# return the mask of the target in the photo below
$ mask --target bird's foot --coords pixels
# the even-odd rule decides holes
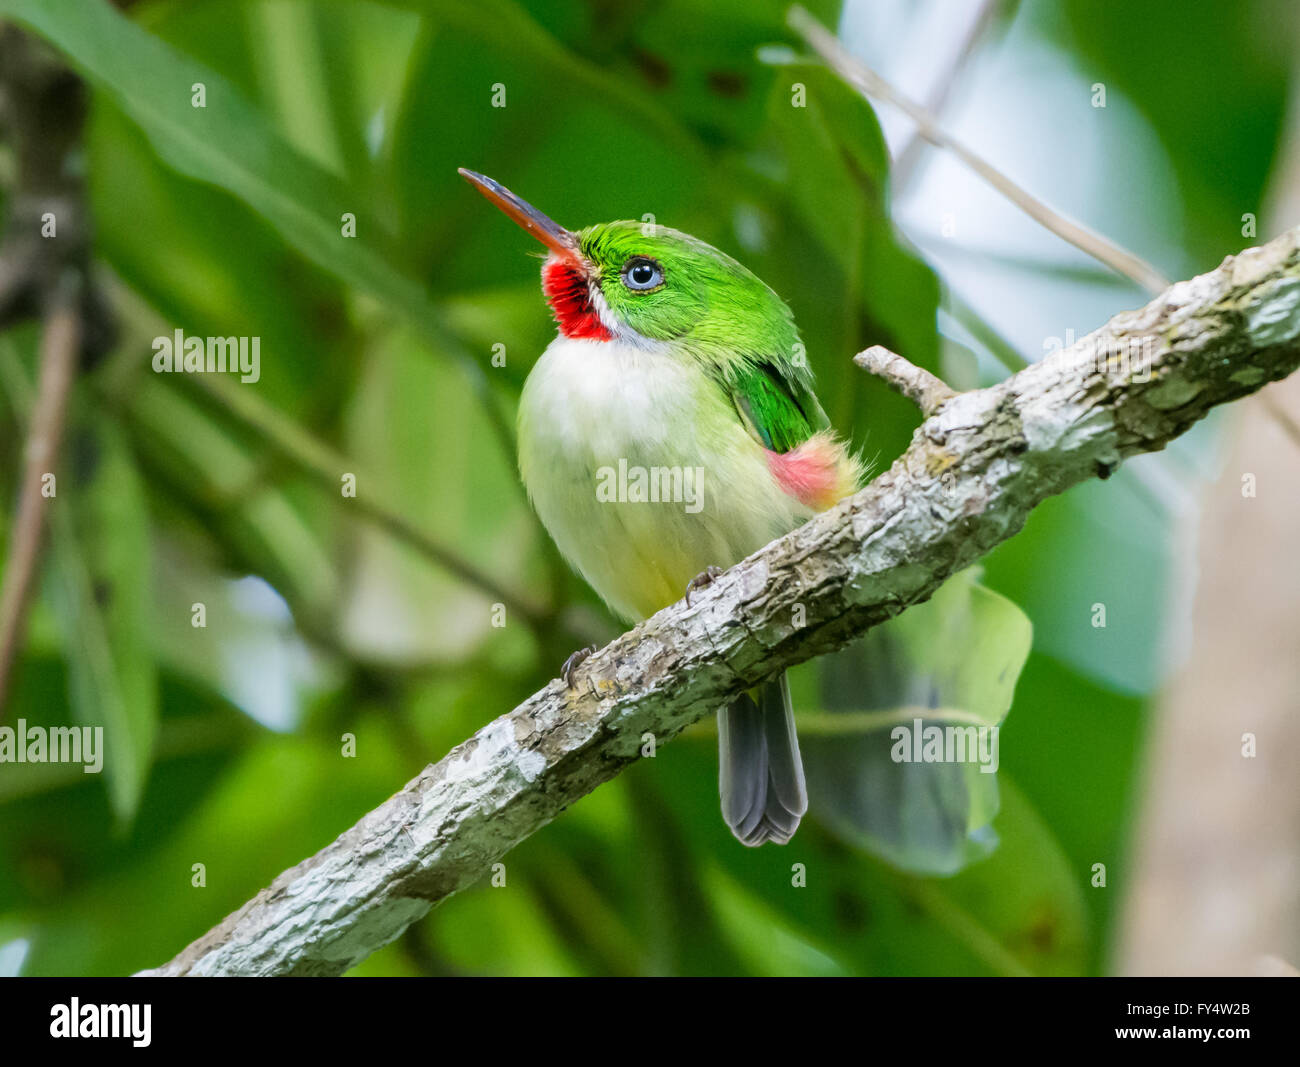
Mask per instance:
[[[591,645],[580,649],[571,654],[565,661],[561,669],[560,674],[569,689],[575,688],[573,675],[577,668],[597,650],[597,646]]]
[[[711,565],[690,581],[686,588],[685,599],[688,606],[690,605],[690,594],[711,584],[715,580],[722,575],[723,571],[719,566]]]

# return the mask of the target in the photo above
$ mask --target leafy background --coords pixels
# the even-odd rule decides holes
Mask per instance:
[[[513,467],[513,407],[524,376],[552,334],[526,240],[456,177],[462,164],[496,177],[568,225],[648,214],[734,253],[790,302],[834,424],[882,468],[905,447],[918,418],[910,406],[849,364],[850,353],[879,342],[968,386],[1042,354],[1066,329],[1082,334],[1143,295],[955,178],[943,157],[897,176],[874,109],[806,56],[771,0],[260,2],[49,3],[0,0],[0,7],[62,50],[94,90],[85,154],[98,266],[123,330],[114,352],[78,380],[49,553],[7,722],[103,724],[111,756],[101,777],[62,767],[0,765],[0,964],[24,974],[118,974],[161,963],[294,863],[325,844],[447,749],[545,683],[571,649],[617,629],[594,595],[560,563],[528,507]],[[715,732],[707,721],[581,802],[507,856],[507,886],[469,888],[356,969],[359,974],[1071,974],[1104,972],[1114,953],[1121,889],[1091,886],[1093,863],[1123,886],[1150,706],[1168,663],[1175,507],[1215,462],[1213,424],[1171,450],[1048,503],[984,564],[984,584],[1024,609],[1034,637],[1000,596],[977,609],[1011,612],[970,655],[1024,663],[1002,736],[995,847],[945,877],[877,839],[846,834],[831,805],[785,849],[736,847],[717,812]],[[1242,245],[1241,213],[1258,210],[1281,139],[1292,58],[1268,31],[1277,3],[1027,2],[997,5],[949,104],[949,119],[1011,174],[1175,276],[1209,268]],[[928,60],[919,7],[819,2],[807,5],[863,56],[906,83]],[[151,338],[174,331],[261,337],[262,379],[256,386],[150,371]],[[0,490],[13,500],[35,368],[35,329],[0,337]],[[801,680],[810,750],[835,681],[824,664]],[[358,475],[357,499],[339,494],[343,471]],[[357,238],[340,236],[341,213],[356,213]],[[1093,603],[1108,604],[1108,628],[1091,626]],[[1104,111],[1089,104],[1094,82],[1110,93]],[[794,82],[807,86],[807,108],[790,107]],[[207,108],[191,107],[192,83],[205,83]],[[807,888],[791,888],[794,862],[807,866]],[[193,603],[206,604],[207,627],[190,626]],[[508,602],[506,627],[491,625],[495,602]],[[195,862],[206,864],[207,887],[190,886]],[[914,616],[909,641],[932,625]]]

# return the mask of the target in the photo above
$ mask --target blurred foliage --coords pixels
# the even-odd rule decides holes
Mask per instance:
[[[49,4],[0,0],[0,8],[51,40],[94,89],[85,157],[99,264],[123,329],[118,349],[78,381],[46,572],[6,722],[103,724],[112,756],[102,777],[64,766],[0,765],[0,942],[25,942],[24,973],[120,974],[164,961],[292,864],[324,845],[447,749],[545,683],[572,648],[618,629],[592,593],[561,564],[528,507],[514,471],[513,408],[524,376],[553,333],[525,241],[457,178],[462,164],[497,177],[567,225],[650,215],[739,257],[793,306],[831,419],[880,469],[904,448],[918,419],[910,405],[850,365],[849,354],[877,342],[938,368],[940,281],[891,226],[888,157],[871,107],[798,50],[777,0],[308,2],[181,2]],[[1121,886],[1139,746],[1158,667],[1161,578],[1170,550],[1144,499],[1107,484],[1051,501],[987,561],[986,582],[1025,609],[964,580],[878,636],[800,677],[816,811],[788,849],[743,850],[718,816],[714,728],[708,721],[590,796],[507,856],[507,888],[471,887],[356,969],[359,974],[944,974],[1088,973],[1104,969],[1119,891],[1090,887],[1095,862]],[[1178,174],[1192,260],[1237,250],[1240,204],[1256,205],[1278,133],[1288,57],[1256,46],[1267,3],[1184,5],[1048,0],[1032,6],[1058,46],[1112,78],[1152,123]],[[902,781],[866,733],[826,745],[817,720],[915,703],[881,676],[904,661],[936,683],[920,702],[1001,721],[1024,662],[1002,743],[999,779]],[[254,387],[151,372],[151,339],[175,331],[261,338],[262,377]],[[0,339],[0,491],[13,500],[37,339],[29,326]],[[1141,624],[1091,629],[1086,606],[1100,599]],[[1197,101],[1182,95],[1189,67],[1216,71]],[[492,604],[509,597],[506,627],[492,626]],[[359,475],[356,501],[338,490],[346,472]],[[806,4],[833,25],[838,3]],[[792,863],[806,867],[807,887],[792,889]],[[791,108],[793,84],[806,87],[807,108]],[[953,657],[930,663],[925,636]],[[340,236],[345,212],[356,215],[356,238]],[[206,604],[206,627],[191,626],[193,604]]]
[[[997,845],[991,822],[998,809],[997,771],[1001,753],[991,743],[996,734],[979,735],[979,728],[1000,726],[1012,703],[1014,689],[1032,645],[1032,627],[1023,612],[1005,598],[977,584],[974,571],[965,571],[948,581],[926,602],[912,607],[886,625],[878,626],[850,646],[795,673],[794,706],[811,709],[801,720],[802,752],[808,767],[810,810],[843,838],[918,873],[952,874]],[[973,745],[962,760],[928,763],[912,758],[922,753],[923,739],[960,729],[963,744]],[[799,685],[799,678],[815,678],[813,686]]]
[[[1066,0],[1052,11],[1051,29],[1099,79],[1128,96],[1151,123],[1177,175],[1177,191],[1182,204],[1186,254],[1197,270],[1209,270],[1241,242],[1243,213],[1258,213],[1284,125],[1287,85],[1295,67],[1294,5],[1282,0],[1235,3],[1216,0],[1197,5],[1190,18],[1188,6],[1175,0],[1152,0],[1130,5],[1113,5],[1084,0]],[[1177,76],[1177,70],[1214,72],[1210,77]]]

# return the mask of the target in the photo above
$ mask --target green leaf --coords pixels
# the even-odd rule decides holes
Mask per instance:
[[[1012,780],[1002,781],[1002,809],[998,817],[1003,843],[992,855],[950,877],[931,877],[902,872],[849,845],[814,818],[806,819],[792,843],[784,848],[744,849],[734,841],[718,813],[716,736],[697,728],[663,749],[648,767],[689,839],[692,870],[715,865],[754,899],[743,909],[732,899],[720,899],[709,880],[708,906],[718,910],[721,927],[744,921],[755,935],[775,914],[787,932],[854,974],[979,975],[1080,974],[1090,964],[1089,937],[1094,928],[1085,902],[1090,869],[1062,851],[1053,825],[1038,814]],[[816,972],[819,962],[787,951],[778,965],[774,942],[764,968]]]
[[[263,733],[217,776],[182,817],[172,812],[149,835],[151,847],[128,866],[101,872],[61,894],[49,894],[49,903],[16,913],[27,921],[33,945],[23,972],[27,974],[123,974],[162,963],[264,887],[275,875],[326,843],[391,793],[394,783],[418,771],[419,759],[395,749],[384,715],[351,720],[363,757],[344,759],[336,737],[310,739]],[[195,886],[195,864],[203,864],[205,885]],[[180,791],[175,781],[168,784],[173,796]]]
[[[99,0],[72,5],[39,3],[35,0],[0,0],[0,11],[35,30],[63,52],[90,82],[107,91],[145,132],[159,154],[181,174],[225,188],[264,216],[288,243],[312,261],[379,299],[436,335],[442,332],[441,322],[422,287],[389,264],[398,259],[394,244],[366,212],[367,204],[336,175],[315,164],[282,139],[267,118],[244,99],[232,84],[208,67],[176,51]],[[357,215],[357,238],[343,237],[341,219],[345,211]],[[204,86],[206,107],[192,106],[192,86]]]
[[[643,91],[642,86],[604,71],[574,50],[566,47],[517,4],[507,0],[390,0],[393,5],[426,13],[440,26],[452,30],[455,40],[474,39],[488,45],[496,56],[507,55],[513,60],[506,69],[530,77],[539,74],[551,87],[568,88],[586,97],[589,102],[605,101],[643,127],[649,137],[665,142],[670,149],[695,165],[706,161],[702,146],[678,121],[672,112]],[[485,91],[491,84],[491,79],[482,86]]]
[[[811,810],[844,839],[909,870],[950,874],[992,850],[998,840],[990,824],[998,809],[996,733],[986,729],[998,726],[1011,706],[1016,681],[1031,649],[1032,629],[1028,619],[1011,601],[976,583],[977,571],[971,569],[946,582],[927,603],[916,605],[833,656],[823,657],[792,675],[795,707],[818,710],[799,716],[799,730],[808,779]],[[959,731],[963,744],[979,744],[955,763],[899,759],[913,754],[918,728],[923,739],[933,729]]]
[[[1126,466],[1106,482],[1091,480],[1037,506],[1016,538],[997,547],[984,562],[988,581],[1019,602],[1034,621],[1039,649],[1073,666],[1109,688],[1132,694],[1149,693],[1159,684],[1164,666],[1161,653],[1167,638],[1167,609],[1175,577],[1168,547],[1175,537],[1173,511],[1145,492],[1132,468]]]
[[[234,753],[255,736],[257,728],[231,704],[220,699],[214,690],[162,670],[159,679],[159,725],[147,784],[130,829],[121,826],[100,775],[86,773],[81,764],[8,764],[0,778],[0,912],[37,912],[58,908],[66,896],[97,878],[138,865],[163,844],[229,765]],[[67,725],[68,666],[57,656],[27,652],[9,708],[14,720],[21,717],[33,728]]]
[[[889,215],[889,159],[875,114],[867,100],[820,64],[783,58],[784,52],[766,54],[776,74],[767,103],[767,126],[745,161],[769,186],[770,205],[762,229],[771,233],[769,254],[752,267],[790,301],[810,352],[817,355],[818,392],[832,424],[861,441],[870,430],[869,446],[891,455],[903,449],[916,422],[916,411],[870,376],[855,369],[847,354],[878,342],[937,372],[939,352],[936,318],[940,290],[933,270],[901,244]]]
[[[723,932],[747,966],[747,973],[759,976],[844,976],[852,971],[836,959],[830,946],[817,944],[817,938],[791,921],[790,916],[769,905],[740,882],[724,873],[716,864],[706,862],[702,872],[704,885]]]
[[[914,362],[934,369],[938,344],[931,310],[938,303],[938,282],[930,268],[899,245],[888,212],[889,159],[874,111],[866,99],[820,63],[782,63],[769,101],[770,139],[780,161],[779,172],[794,210],[843,271],[849,284],[846,305],[862,304],[875,321],[889,333],[888,341]]]
[[[102,98],[94,109],[86,133],[89,202],[96,222],[96,250],[120,278],[155,309],[159,318],[139,322],[131,343],[123,346],[116,360],[136,375],[152,377],[146,337],[171,334],[177,326],[196,336],[243,336],[260,338],[261,374],[254,391],[287,413],[297,416],[318,410],[326,398],[345,389],[351,368],[346,356],[354,342],[347,318],[347,289],[334,276],[309,263],[284,242],[270,223],[225,190],[189,179],[162,162],[143,133],[110,99]]]
[[[1012,780],[1004,778],[1002,811],[999,818],[1003,841],[996,854],[948,879],[913,879],[903,884],[906,897],[992,971],[1003,974],[1064,975],[1085,973],[1091,925],[1085,901],[1090,868],[1071,862],[1062,849],[1053,828],[1038,814]],[[921,968],[927,967],[922,958],[914,962]]]
[[[92,457],[93,469],[88,481],[66,476],[50,509],[53,547],[51,583],[56,611],[63,630],[71,706],[82,725],[103,728],[104,768],[113,809],[123,824],[133,819],[147,778],[157,723],[157,680],[149,640],[149,529],[142,482],[118,427],[105,417],[96,417],[89,421],[88,447],[81,450]]]
[[[551,38],[514,5],[492,3],[490,16],[478,5],[431,5],[431,27],[415,51],[409,93],[395,120],[386,164],[405,250],[420,273],[446,294],[501,284],[503,279],[529,279],[534,322],[547,323],[538,287],[534,245],[472,194],[455,170],[463,164],[493,175],[563,223],[576,227],[611,218],[640,218],[646,211],[682,226],[682,204],[702,188],[680,180],[684,167],[698,172],[709,165],[701,147],[638,87],[593,66]],[[506,83],[508,107],[492,107],[491,87]],[[575,180],[573,167],[580,160],[582,180]],[[498,332],[492,340],[511,340]]]
[[[520,488],[514,463],[476,399],[474,384],[456,368],[445,368],[439,382],[435,418],[427,406],[408,402],[428,387],[428,363],[419,338],[397,329],[366,348],[356,388],[343,418],[345,452],[370,481],[358,490],[384,500],[398,501],[411,519],[509,589],[536,589],[546,582],[538,550],[539,531]],[[492,597],[371,524],[357,529],[349,560],[352,573],[341,614],[341,629],[348,646],[363,658],[396,663],[459,662],[483,649],[500,662],[530,660],[532,651],[525,627],[493,627]]]
[[[1094,863],[1105,862],[1110,884],[1130,884],[1136,859],[1131,842],[1133,804],[1142,787],[1139,756],[1151,725],[1146,702],[1110,691],[1036,648],[1029,660],[1017,686],[1016,708],[1003,729],[1001,746],[1004,767],[1052,830],[1077,877],[1090,877]],[[1123,898],[1112,891],[1092,889],[1086,881],[1085,899],[1093,916],[1089,961],[1095,970],[1104,966],[1106,948],[1113,940]]]
[[[300,628],[321,624],[335,607],[339,588],[338,567],[325,548],[328,515],[295,502],[285,488],[268,482],[258,457],[168,379],[152,374],[143,377],[126,401],[129,424],[142,460],[171,484],[171,498],[186,500],[217,533],[222,550],[251,566],[278,590],[296,611]]]

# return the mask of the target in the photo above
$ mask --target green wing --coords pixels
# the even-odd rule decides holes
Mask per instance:
[[[791,367],[788,372],[771,362],[747,362],[739,370],[733,370],[729,384],[733,403],[752,434],[768,449],[782,453],[792,450],[816,432],[829,426],[829,422],[811,387],[810,375]]]

